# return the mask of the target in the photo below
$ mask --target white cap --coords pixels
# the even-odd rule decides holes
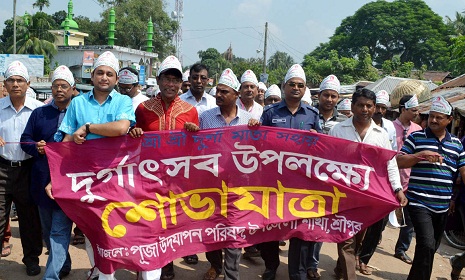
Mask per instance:
[[[258,88],[263,90],[266,91],[267,89],[266,85],[262,82],[259,82],[258,84]]]
[[[119,72],[119,80],[118,82],[122,84],[134,84],[139,82],[138,76],[132,72],[126,69],[124,69]]]
[[[281,98],[281,91],[279,87],[275,84],[273,84],[266,90],[265,95],[265,99],[271,96],[277,96]]]
[[[30,97],[31,98],[36,99],[36,93],[32,88],[28,87],[26,91],[26,96]]]
[[[18,61],[13,61],[13,62],[9,64],[4,74],[5,79],[7,79],[12,76],[20,76],[24,78],[28,83],[29,81],[29,76],[28,71],[26,67],[22,62]]]
[[[258,87],[258,80],[255,74],[252,70],[248,69],[250,70],[246,70],[241,77],[241,84],[245,82],[250,82],[254,84],[254,85]]]
[[[182,80],[183,82],[187,82],[190,75],[190,70],[186,70],[182,75]]]
[[[415,108],[413,107],[418,107],[419,105],[418,99],[416,94],[414,95],[406,102],[405,102],[404,106],[406,109]]]
[[[62,66],[58,66],[54,71],[51,78],[52,84],[55,80],[59,79],[64,80],[71,86],[74,86],[75,82],[74,78],[72,73],[68,67],[64,65],[60,65]]]
[[[239,91],[240,85],[240,84],[236,76],[233,71],[229,68],[226,68],[222,73],[219,79],[218,84],[222,84],[230,87],[236,91]]]
[[[341,89],[340,82],[336,76],[334,75],[329,75],[321,82],[320,87],[320,92],[321,92],[325,90],[333,90],[337,92],[339,95]]]
[[[99,56],[94,62],[93,71],[99,67],[100,66],[108,66],[112,68],[116,73],[116,75],[118,75],[119,69],[119,62],[115,55],[111,52],[110,51],[106,51],[100,55]]]
[[[310,89],[307,87],[306,86],[305,92],[301,100],[302,101],[303,101],[311,105],[313,103],[311,97]]]
[[[171,55],[166,58],[165,59],[160,65],[157,74],[157,76],[159,76],[165,71],[169,69],[175,69],[179,71],[180,76],[182,76],[182,69],[181,64],[177,57]]]
[[[452,106],[441,96],[437,96],[439,97],[434,97],[432,103],[430,110],[435,112],[442,113],[447,115],[451,115],[452,111]]]
[[[342,102],[341,100],[337,106],[337,110],[351,110],[351,104],[352,104],[350,99],[343,99]]]
[[[304,83],[306,83],[306,78],[305,73],[302,67],[298,64],[294,64],[294,65],[290,67],[285,77],[285,83],[290,79],[295,77],[303,79]]]
[[[383,104],[390,107],[389,96],[388,92],[384,90],[381,90],[376,93],[376,104]]]
[[[211,89],[209,92],[210,95],[215,96],[216,94],[216,86],[212,88]]]

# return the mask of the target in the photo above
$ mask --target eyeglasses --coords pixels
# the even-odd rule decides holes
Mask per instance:
[[[301,89],[305,87],[305,85],[306,84],[302,83],[289,82],[288,85],[292,88],[294,88],[297,84],[297,87]]]
[[[22,85],[26,83],[27,81],[24,79],[17,79],[9,78],[5,80],[6,82],[7,83],[13,85],[15,83],[19,84],[17,85]]]
[[[120,91],[124,92],[128,92],[132,91],[132,90],[134,87],[134,85],[133,85],[130,87],[129,88],[120,86],[119,84],[118,87],[120,90]]]
[[[166,84],[178,84],[182,82],[182,79],[180,78],[173,78],[161,77],[161,81]]]
[[[65,84],[62,85],[52,85],[52,89],[54,90],[58,90],[60,87],[62,90],[66,90],[65,91],[69,89],[71,87]]]

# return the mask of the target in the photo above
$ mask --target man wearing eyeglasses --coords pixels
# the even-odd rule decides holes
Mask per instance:
[[[7,222],[11,207],[13,201],[16,206],[19,224],[21,242],[23,249],[23,262],[26,266],[26,272],[28,276],[38,275],[41,271],[39,264],[39,257],[42,252],[42,240],[40,220],[37,206],[32,202],[29,191],[30,175],[32,164],[31,156],[25,153],[20,146],[20,141],[21,135],[33,110],[44,104],[25,95],[30,84],[28,71],[24,64],[19,61],[15,61],[8,65],[5,75],[4,85],[9,95],[7,97],[0,99],[0,209],[0,240],[3,241]]]
[[[193,123],[198,126],[199,120],[197,110],[190,104],[181,100],[178,95],[182,82],[182,69],[179,60],[174,56],[168,56],[160,65],[157,76],[157,82],[161,91],[154,97],[141,103],[136,110],[136,127],[129,132],[132,137],[141,137],[145,131],[151,131],[174,130],[183,129],[186,122]],[[174,279],[175,275],[173,261],[163,267],[160,280],[169,280]]]
[[[416,95],[404,95],[399,102],[399,106],[400,116],[393,122],[396,130],[396,139],[399,152],[408,136],[412,133],[416,131],[422,130],[421,126],[412,121],[419,115],[418,107],[419,103]],[[408,207],[403,208],[406,226],[400,228],[398,239],[395,246],[395,252],[394,257],[399,259],[408,264],[412,264],[412,259],[405,253],[409,248],[413,235],[414,230],[412,222],[408,213]],[[399,169],[402,186],[404,190],[407,190],[411,169],[409,168]]]
[[[305,91],[306,76],[303,69],[299,64],[295,64],[287,71],[283,88],[284,90],[284,100],[266,107],[261,118],[261,122],[263,126],[267,126],[296,129],[317,132],[322,132],[319,121],[319,114],[317,109],[301,101]],[[259,244],[260,253],[265,262],[265,271],[262,276],[262,280],[272,280],[276,279],[276,272],[280,263],[279,256],[279,241],[272,241]],[[300,261],[301,257],[301,249],[303,240],[296,238],[291,238],[289,248],[289,278],[293,280],[296,279],[307,279],[307,266]]]
[[[208,71],[206,66],[199,63],[197,63],[191,66],[188,78],[189,84],[190,82],[190,87],[188,91],[180,96],[180,99],[190,104],[196,108],[199,116],[204,112],[217,106],[215,97],[205,92],[205,89],[208,82]]]
[[[124,67],[119,72],[118,87],[120,94],[126,95],[130,97],[132,101],[134,111],[137,109],[138,105],[144,101],[148,100],[149,98],[141,93],[140,89],[139,80],[139,75],[138,71],[130,67]]]

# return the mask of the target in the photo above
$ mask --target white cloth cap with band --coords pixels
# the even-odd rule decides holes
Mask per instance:
[[[190,70],[186,70],[182,75],[182,80],[183,82],[187,82],[189,78],[190,74]]]
[[[24,78],[28,83],[29,81],[29,76],[28,71],[26,67],[22,62],[18,61],[13,61],[13,62],[9,64],[4,74],[5,79],[7,79],[12,76],[20,76]]]
[[[341,89],[340,82],[336,76],[334,75],[329,75],[321,82],[320,87],[320,92],[321,92],[325,90],[333,90],[337,92],[339,95]]]
[[[432,103],[430,110],[435,112],[442,113],[447,115],[451,115],[452,111],[452,106],[441,96],[437,96],[439,97],[434,97]]]
[[[62,66],[58,66],[54,71],[51,78],[52,84],[55,80],[60,79],[64,80],[69,83],[70,86],[74,86],[75,82],[74,77],[72,73],[68,67],[64,65],[60,65]]]
[[[175,69],[179,71],[180,76],[182,76],[183,72],[182,71],[182,67],[180,62],[177,57],[170,55],[172,56],[169,56],[161,63],[157,72],[157,76],[159,76],[165,71],[171,69]]]
[[[112,68],[116,73],[117,76],[119,72],[119,61],[113,53],[109,51],[106,51],[100,55],[99,56],[94,62],[93,71],[99,67],[100,66],[108,66]]]
[[[275,84],[273,84],[266,90],[265,95],[265,99],[271,96],[276,96],[281,98],[281,91],[279,87]]]
[[[404,106],[406,109],[415,108],[413,107],[418,107],[419,105],[418,99],[416,94],[414,95],[406,102],[405,102]]]
[[[118,83],[123,84],[134,84],[139,83],[139,80],[137,75],[130,71],[126,69],[124,69],[119,72],[119,79]]]
[[[301,65],[297,64],[294,64],[294,65],[290,67],[286,74],[284,82],[287,83],[288,80],[295,77],[303,79],[304,83],[306,83],[306,78],[305,73]]]
[[[234,90],[239,92],[240,84],[236,76],[233,71],[230,68],[226,68],[222,73],[218,81],[218,84],[222,84],[230,87]]]
[[[250,70],[246,70],[241,77],[241,84],[245,82],[250,82],[254,84],[254,85],[258,87],[258,80],[255,74],[252,70],[248,69]]]
[[[258,84],[258,88],[263,90],[266,91],[267,89],[266,85],[262,82],[259,82]]]
[[[351,110],[351,106],[352,104],[350,99],[343,99],[337,106],[337,110]]]
[[[376,104],[382,104],[390,107],[389,96],[388,92],[384,90],[381,90],[376,93]]]

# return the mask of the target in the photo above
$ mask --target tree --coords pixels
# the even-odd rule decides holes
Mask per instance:
[[[368,52],[378,67],[386,60],[392,59],[395,55],[399,55],[402,63],[410,61],[418,68],[425,64],[429,69],[446,69],[447,63],[448,51],[447,47],[449,40],[450,31],[443,22],[441,17],[433,12],[422,0],[397,0],[390,2],[378,0],[365,5],[355,12],[355,14],[344,19],[327,44],[322,44],[311,54],[321,58],[328,57],[330,50],[337,50],[342,57],[356,57],[364,46],[368,47]]]
[[[463,12],[462,13],[456,12],[455,19],[456,20],[452,20],[449,16],[446,16],[446,22],[447,26],[451,28],[454,33],[458,36],[465,35],[465,16]]]
[[[453,75],[457,75],[457,76],[462,74],[465,73],[465,35],[462,35],[452,39],[453,44],[452,44],[450,48],[451,52],[451,60],[450,62],[451,68]]]
[[[33,4],[33,8],[38,7],[40,12],[42,12],[43,8],[46,7],[48,8],[50,5],[50,1],[48,0],[36,0],[35,4],[34,2]]]
[[[67,12],[63,10],[59,11],[58,11],[51,15],[55,23],[55,28],[59,29],[61,25],[65,20],[67,16]]]
[[[18,17],[17,28],[17,48],[16,53],[21,54],[31,54],[44,55],[44,68],[47,75],[50,71],[50,67],[49,65],[52,57],[56,52],[56,48],[53,43],[55,39],[54,35],[47,31],[53,28],[54,21],[50,16],[42,12],[38,12],[32,16],[27,14],[22,17]],[[12,42],[8,50],[9,53],[13,53],[13,45]]]
[[[171,39],[176,32],[178,27],[178,23],[170,18],[163,9],[163,0],[157,0],[150,1],[140,0],[99,1],[104,4],[114,3],[114,8],[116,16],[116,44],[122,46],[137,49],[145,49],[146,44],[147,24],[151,17],[154,27],[154,35],[153,48],[159,55],[161,59],[175,52],[175,48],[171,43]],[[102,13],[102,23],[107,27],[108,17],[110,9],[108,9]],[[102,29],[106,30],[107,28]]]
[[[277,51],[272,55],[270,56],[267,62],[267,66],[269,70],[284,69],[288,69],[295,63],[292,57],[288,54],[285,52]]]
[[[198,51],[198,55],[200,59],[200,63],[206,65],[209,71],[209,76],[212,77],[219,78],[223,70],[227,68],[231,68],[231,63],[225,59],[219,51],[214,48],[208,48],[207,50],[203,51]]]
[[[88,17],[82,16],[78,16],[73,18],[79,26],[79,31],[89,34],[89,36],[85,38],[85,45],[105,45],[107,42],[107,23],[103,21],[91,21]]]

